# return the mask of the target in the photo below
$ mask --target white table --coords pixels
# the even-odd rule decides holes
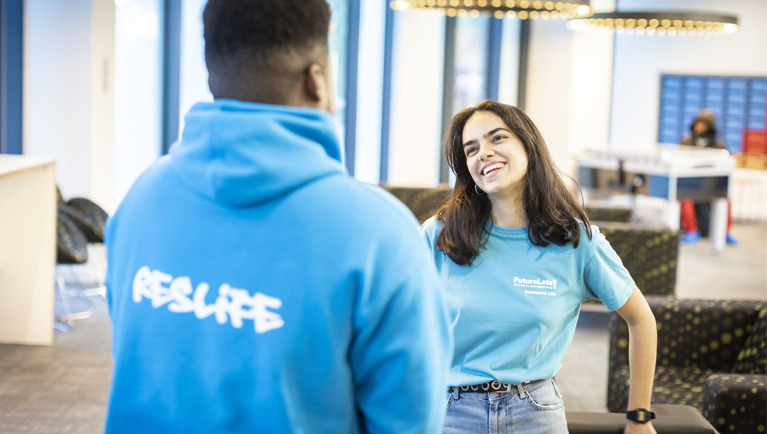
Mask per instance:
[[[51,345],[53,341],[54,299],[55,295],[54,286],[56,251],[56,215],[55,172],[54,161],[50,158],[10,155],[0,155],[0,343]]]
[[[617,187],[633,188],[635,193],[666,199],[667,205],[664,219],[666,226],[677,231],[680,226],[680,201],[688,199],[698,201],[710,201],[712,206],[709,236],[714,250],[719,251],[724,249],[726,242],[727,214],[730,178],[734,168],[734,161],[725,150],[705,150],[683,147],[665,147],[661,146],[655,154],[637,154],[603,151],[590,153],[578,159],[578,180],[583,188],[605,188],[613,184]]]

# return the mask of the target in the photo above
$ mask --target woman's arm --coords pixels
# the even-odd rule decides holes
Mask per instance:
[[[628,410],[634,410],[639,408],[650,409],[657,350],[657,330],[654,315],[639,289],[635,287],[627,302],[616,311],[627,323],[629,331],[629,352],[630,382]],[[651,423],[639,424],[628,420],[625,433],[656,433]]]

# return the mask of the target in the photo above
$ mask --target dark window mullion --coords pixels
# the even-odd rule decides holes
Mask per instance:
[[[530,33],[531,20],[520,20],[519,60],[518,69],[517,107],[524,112],[526,105],[526,90],[528,67],[528,62],[530,42]]]
[[[348,7],[347,59],[346,66],[346,100],[345,123],[345,162],[348,173],[353,176],[354,172],[356,152],[356,135],[358,74],[359,42],[360,6],[360,0],[349,0]]]
[[[382,2],[385,9],[384,53],[383,76],[382,105],[381,134],[379,170],[379,179],[382,184],[388,182],[389,137],[391,94],[392,64],[393,37],[394,19],[395,15],[393,9],[389,7],[388,2]]]
[[[457,21],[455,17],[445,17],[445,28],[443,81],[442,122],[440,133],[440,137],[448,128],[453,116],[455,68],[456,25]],[[440,145],[439,183],[448,183],[450,170]]]
[[[486,98],[490,100],[497,101],[499,97],[499,87],[501,59],[501,48],[503,25],[503,20],[491,17],[488,32],[488,49],[486,75]]]
[[[0,153],[17,154],[22,154],[22,95],[23,71],[22,67],[23,51],[23,0],[0,0]]]
[[[162,154],[167,154],[170,147],[178,138],[179,132],[180,104],[179,100],[180,88],[180,52],[181,0],[164,0],[163,33],[162,109],[162,135],[161,148]]]

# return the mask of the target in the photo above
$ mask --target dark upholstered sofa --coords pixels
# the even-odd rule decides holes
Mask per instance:
[[[661,297],[646,297],[657,320],[658,336],[657,365],[652,399],[654,404],[681,404],[696,407],[716,429],[723,433],[763,433],[767,427],[767,312],[767,303],[760,301],[734,300],[683,300]],[[626,411],[628,398],[628,331],[625,323],[613,312],[609,322],[610,346],[607,405],[610,412]]]
[[[406,205],[415,216],[420,224],[435,214],[438,209],[447,202],[451,193],[451,189],[447,187],[434,187],[430,188],[422,187],[401,187],[397,186],[383,185],[382,187]]]
[[[615,250],[631,274],[640,290],[646,295],[660,295],[673,296],[675,289],[679,248],[679,232],[664,228],[635,226],[627,222],[631,216],[631,210],[627,208],[606,208],[586,207],[587,212],[593,224],[597,225]],[[406,205],[421,223],[435,214],[438,209],[447,201],[450,195],[450,189],[446,187],[423,188],[419,187],[400,187],[384,185],[382,187],[391,193]]]
[[[694,407],[679,405],[661,405],[651,407],[656,414],[656,418],[653,422],[653,426],[658,434],[716,434],[716,430],[711,425]],[[624,412],[616,413],[603,413],[566,411],[569,434],[621,434],[626,424],[626,416]]]

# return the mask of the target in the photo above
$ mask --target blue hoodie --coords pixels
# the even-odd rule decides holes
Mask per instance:
[[[113,326],[114,369],[106,425],[106,432],[170,432],[197,433],[260,432],[268,433],[441,432],[446,378],[452,348],[446,312],[434,267],[411,214],[396,200],[378,188],[351,180],[340,163],[340,147],[330,115],[316,110],[219,100],[194,106],[187,116],[182,139],[138,179],[106,226],[108,303]]]

